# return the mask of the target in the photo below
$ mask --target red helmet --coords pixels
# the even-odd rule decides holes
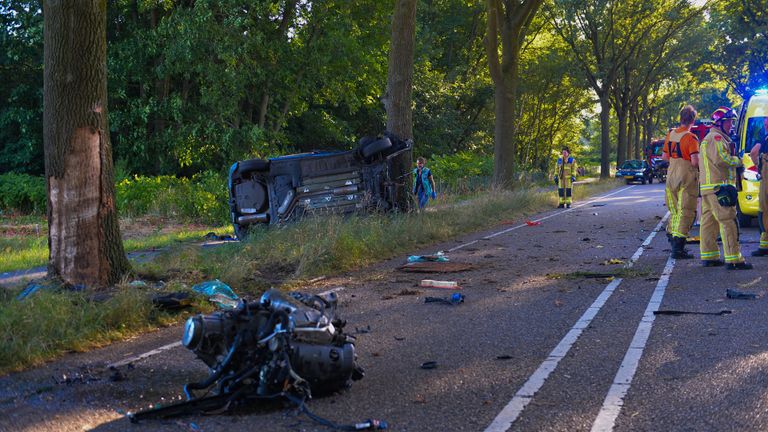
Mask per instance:
[[[718,123],[727,120],[734,120],[738,117],[736,113],[733,109],[729,107],[721,106],[713,112],[712,117],[713,122]]]

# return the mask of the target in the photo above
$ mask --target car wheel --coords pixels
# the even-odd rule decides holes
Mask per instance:
[[[362,145],[360,149],[360,153],[363,158],[367,159],[379,153],[392,147],[392,143],[388,138],[384,137],[368,143]]]
[[[624,182],[628,185],[631,184],[631,180],[627,180]]]
[[[751,216],[743,214],[740,209],[740,208],[737,203],[736,210],[737,208],[737,219],[738,223],[741,228],[746,228],[751,226],[752,218]]]
[[[238,170],[241,174],[244,173],[259,171],[267,171],[269,168],[269,160],[253,159],[239,162],[238,166]]]
[[[653,183],[653,176],[649,176],[648,179],[648,183],[651,184]]]

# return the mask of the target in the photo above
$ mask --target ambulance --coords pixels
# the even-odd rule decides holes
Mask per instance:
[[[741,189],[738,194],[737,214],[739,225],[743,227],[750,227],[753,218],[758,216],[759,209],[758,199],[759,189],[758,167],[748,154],[763,132],[764,119],[768,114],[768,89],[759,89],[742,104],[736,131],[737,135],[737,145],[744,164],[744,171],[741,183]]]

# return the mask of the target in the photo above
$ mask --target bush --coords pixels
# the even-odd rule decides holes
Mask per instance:
[[[44,214],[46,207],[46,185],[44,177],[33,176],[25,174],[9,173],[4,174],[0,174],[0,209],[5,210],[13,210],[26,213]]]
[[[226,180],[222,176],[210,171],[194,175],[191,179],[169,176],[160,176],[154,177],[138,176],[120,181],[117,185],[117,201],[119,214],[129,216],[140,216],[151,214],[187,221],[195,221],[217,225],[226,223],[228,216],[228,198]]]
[[[428,161],[427,166],[432,170],[439,192],[447,191],[464,192],[488,186],[493,173],[493,156],[464,151],[452,155],[434,156]]]

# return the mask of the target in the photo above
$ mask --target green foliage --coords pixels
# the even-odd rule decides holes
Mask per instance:
[[[450,155],[433,156],[427,163],[433,174],[439,192],[443,192],[447,190],[459,192],[464,192],[488,185],[493,172],[493,156],[472,152],[464,151]]]
[[[129,216],[158,215],[180,221],[198,221],[203,223],[219,225],[226,223],[228,215],[228,195],[226,186],[227,182],[224,177],[210,171],[206,171],[195,175],[190,179],[171,176],[162,176],[150,177],[138,175],[131,179],[125,179],[119,182],[116,187],[118,209],[121,215]]]
[[[5,173],[0,175],[0,210],[14,210],[25,213],[44,214],[46,209],[46,187],[45,178],[26,174]]]

